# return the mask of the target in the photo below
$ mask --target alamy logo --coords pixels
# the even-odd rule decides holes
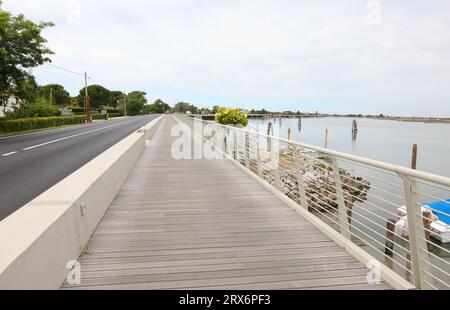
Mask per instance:
[[[178,160],[197,160],[204,159],[208,160],[225,159],[227,155],[232,157],[237,160],[250,160],[255,162],[260,159],[262,167],[270,170],[278,168],[279,160],[280,143],[278,139],[279,134],[279,130],[277,126],[271,127],[270,138],[264,134],[258,134],[258,132],[265,133],[265,128],[259,128],[255,131],[241,130],[243,128],[228,126],[223,126],[195,121],[193,130],[188,125],[181,123],[174,125],[171,130],[171,137],[177,137],[172,144],[171,149],[172,158]],[[207,142],[201,138],[204,138]]]
[[[381,284],[381,265],[380,261],[372,260],[368,262],[367,267],[367,268],[371,270],[369,271],[366,277],[367,283],[370,285],[374,285]]]
[[[368,10],[367,17],[367,23],[370,25],[380,25],[381,23],[381,3],[377,0],[372,0],[367,3],[366,9]]]
[[[68,9],[68,13],[66,16],[67,23],[71,25],[77,25],[81,24],[81,5],[79,1],[77,0],[72,0],[67,3],[66,9],[67,8]]]
[[[67,263],[66,268],[69,270],[67,274],[66,279],[67,284],[72,285],[80,285],[81,283],[81,266],[80,262],[76,260],[72,260]]]

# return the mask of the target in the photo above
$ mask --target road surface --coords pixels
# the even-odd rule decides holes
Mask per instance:
[[[158,116],[151,115],[128,118],[106,122],[53,129],[21,135],[0,138],[0,221],[2,220],[33,199],[121,140],[153,119]]]

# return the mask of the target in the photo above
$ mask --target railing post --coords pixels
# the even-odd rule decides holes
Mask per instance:
[[[233,143],[234,153],[234,157],[232,157],[236,160],[238,160],[238,138],[237,131],[234,127],[233,129]]]
[[[233,157],[233,143],[232,138],[233,136],[229,128],[226,129],[227,137],[227,147],[228,155],[231,157]]]
[[[229,143],[229,141],[227,139],[227,129],[224,127],[222,127],[222,134],[223,132],[222,141],[222,148],[224,153],[226,154],[227,152],[227,147]]]
[[[216,137],[216,138],[215,144],[216,148],[222,148],[223,146],[223,138],[221,132],[222,132],[220,127],[216,125],[215,124],[216,133],[215,131]]]
[[[264,179],[264,175],[263,173],[261,157],[260,152],[260,138],[258,133],[257,132],[256,141],[256,154],[257,168],[258,176],[263,179]]]
[[[350,226],[347,214],[347,210],[345,202],[343,189],[342,186],[342,182],[339,170],[337,161],[335,157],[331,157],[332,164],[333,168],[333,173],[335,185],[336,194],[338,207],[339,220],[340,224],[341,234],[346,238],[350,240],[351,236]]]
[[[292,147],[293,154],[294,158],[294,165],[296,170],[297,186],[301,207],[308,209],[308,205],[305,187],[305,183],[303,179],[303,170],[301,166],[300,159],[299,149],[296,147]]]
[[[269,139],[270,139],[271,167],[273,172],[274,184],[275,188],[281,191],[282,190],[281,185],[280,175],[279,168],[279,153],[278,155],[279,148],[274,146],[274,140],[271,135]]]
[[[408,231],[411,257],[412,269],[414,284],[418,289],[427,289],[431,287],[425,282],[430,281],[431,277],[423,271],[430,273],[430,265],[424,223],[421,208],[418,203],[416,192],[416,184],[415,180],[405,175],[399,174],[403,181],[404,192],[406,205],[408,226]]]
[[[214,147],[215,150],[217,147],[218,138],[217,135],[218,137],[217,127],[213,127],[211,124],[212,138],[212,143]]]
[[[245,164],[247,169],[250,169],[250,150],[249,133],[247,132],[245,132],[244,148],[245,160]]]

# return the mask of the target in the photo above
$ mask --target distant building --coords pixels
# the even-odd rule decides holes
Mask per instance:
[[[20,101],[17,97],[11,96],[7,101],[7,105],[1,104],[0,109],[0,117],[4,117],[6,113],[6,112],[13,111],[13,108],[18,106],[20,105]]]

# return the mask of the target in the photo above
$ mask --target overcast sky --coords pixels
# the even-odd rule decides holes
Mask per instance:
[[[145,90],[149,100],[160,98],[172,104],[179,100],[191,102],[199,106],[223,105],[274,110],[317,111],[328,113],[361,113],[403,115],[422,115],[450,117],[450,0],[349,0],[345,1],[281,0],[272,1],[260,0],[144,0],[5,0],[2,8],[15,13],[23,13],[34,21],[53,21],[56,26],[44,32],[54,53],[53,64],[79,72],[87,71],[94,81],[112,90]],[[83,78],[46,66],[34,70],[40,84],[60,82],[75,96],[83,85]]]

